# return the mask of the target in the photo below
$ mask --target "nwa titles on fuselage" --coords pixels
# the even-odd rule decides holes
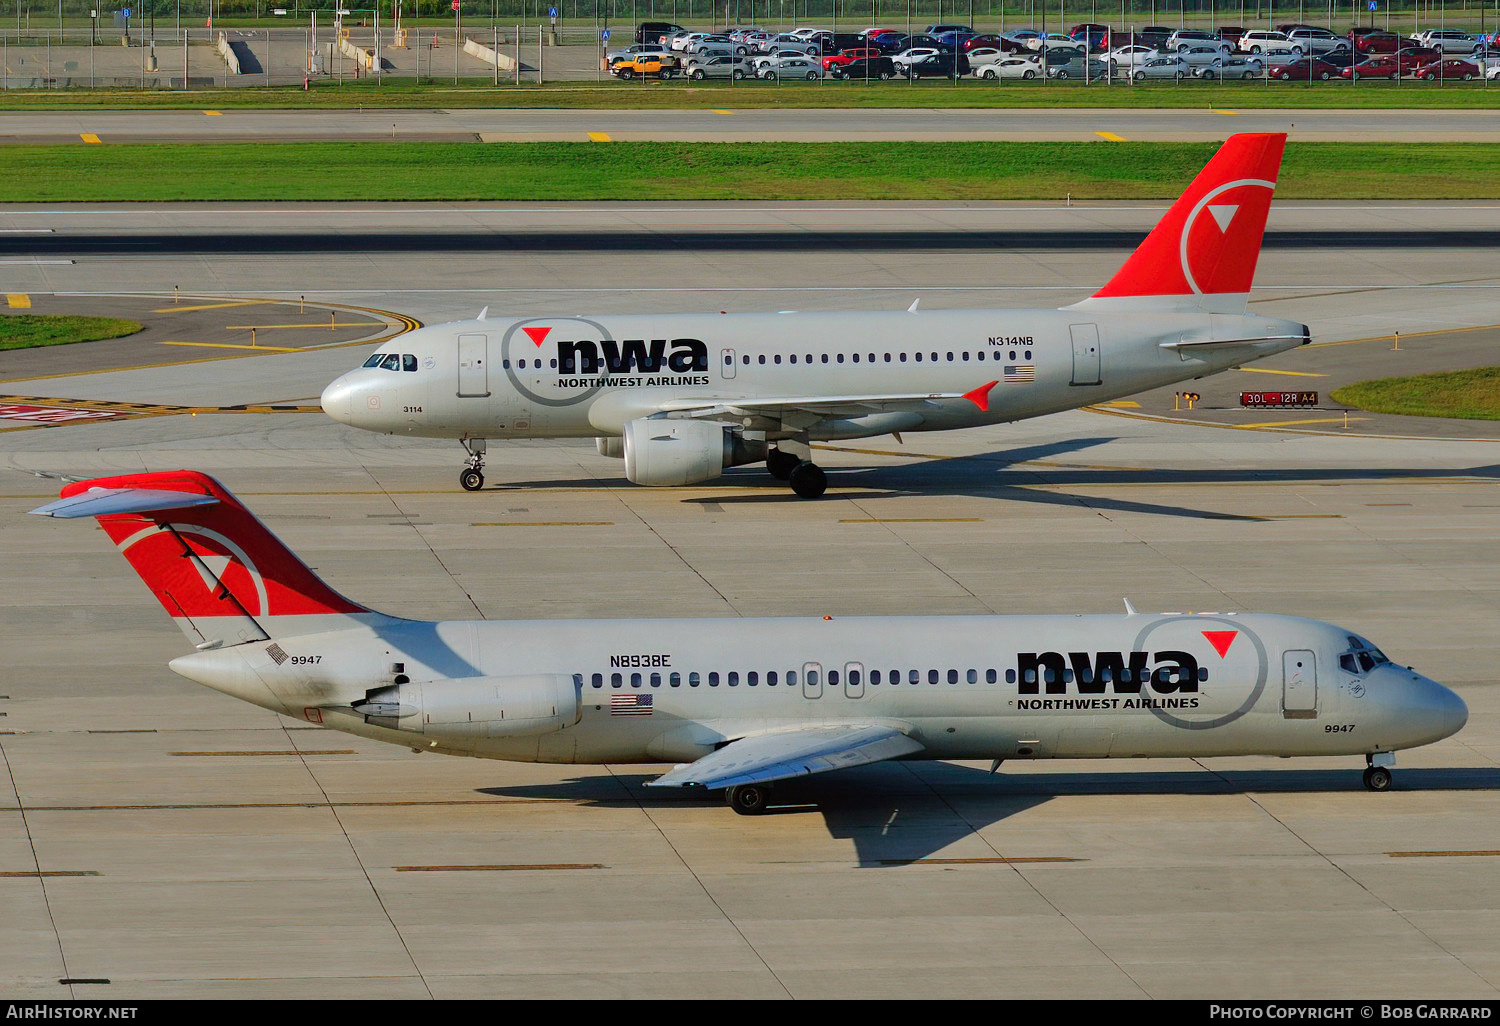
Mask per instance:
[[[1329,623],[1271,614],[1173,613],[1103,615],[814,617],[420,622],[377,613],[331,590],[218,482],[198,472],[144,473],[68,484],[60,500],[32,512],[63,518],[95,517],[196,650],[171,661],[173,671],[225,693],[300,720],[423,751],[545,763],[678,763],[651,785],[724,790],[729,804],[742,814],[763,811],[775,781],[897,758],[1006,760],[1257,755],[1365,757],[1365,786],[1386,790],[1395,751],[1439,741],[1463,727],[1468,709],[1451,690],[1388,659],[1360,635]]]
[[[804,498],[823,494],[827,476],[811,459],[812,442],[1003,423],[1062,411],[1233,368],[1311,341],[1306,325],[1245,312],[1285,141],[1285,135],[1235,135],[1224,144],[1113,278],[1090,298],[1062,309],[869,311],[488,318],[431,326],[397,337],[324,390],[321,405],[336,420],[375,432],[458,439],[469,453],[461,484],[478,490],[489,439],[594,437],[600,454],[624,458],[627,479],[640,485],[685,485],[713,479],[732,466],[759,462]]]

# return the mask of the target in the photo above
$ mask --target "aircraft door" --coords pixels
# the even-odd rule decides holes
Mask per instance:
[[[1073,357],[1071,385],[1099,385],[1101,381],[1101,359],[1100,342],[1097,325],[1093,324],[1070,324]]]
[[[864,668],[862,664],[857,662],[850,662],[845,664],[844,671],[844,693],[846,698],[853,699],[860,699],[864,697]]]
[[[1315,655],[1311,650],[1290,650],[1283,653],[1284,682],[1283,699],[1283,714],[1285,718],[1315,718],[1317,714],[1317,683]]]
[[[460,334],[458,338],[458,372],[457,393],[458,397],[489,397],[487,355],[487,336],[483,334]]]
[[[721,376],[725,379],[733,379],[736,375],[736,352],[732,349],[723,349],[721,352]]]
[[[818,699],[822,697],[822,669],[821,664],[815,662],[803,663],[803,695],[805,699]]]

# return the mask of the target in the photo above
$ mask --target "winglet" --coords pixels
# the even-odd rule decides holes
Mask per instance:
[[[983,412],[989,412],[989,393],[999,381],[993,380],[988,383],[963,394],[962,398],[970,400]]]

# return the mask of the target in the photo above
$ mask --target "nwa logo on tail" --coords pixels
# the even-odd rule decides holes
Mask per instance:
[[[681,374],[707,372],[709,365],[708,348],[702,340],[688,338],[668,339],[630,339],[618,340],[605,338],[598,340],[555,340],[557,370],[560,375],[609,373],[614,374],[656,374],[665,371]],[[551,334],[552,327],[528,326],[521,329],[539,349]]]
[[[1017,655],[1016,677],[1021,695],[1040,695],[1043,683],[1047,695],[1067,695],[1067,686],[1071,681],[1079,694],[1099,695],[1111,690],[1116,694],[1140,695],[1146,686],[1158,694],[1195,694],[1206,675],[1194,654],[1181,650],[1162,650],[1157,652],[1133,651],[1068,652],[1066,657],[1058,652],[1024,652]],[[1202,631],[1221,659],[1225,657],[1238,631]]]

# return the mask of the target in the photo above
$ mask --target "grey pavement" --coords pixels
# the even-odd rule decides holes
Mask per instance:
[[[7,900],[0,993],[19,998],[278,997],[1358,998],[1495,999],[1500,988],[1500,901],[1492,865],[1500,846],[1500,683],[1495,674],[1500,441],[1395,432],[1259,430],[1079,411],[992,429],[864,440],[821,450],[832,484],[825,500],[802,502],[754,467],[690,489],[637,489],[587,442],[508,443],[491,448],[484,492],[458,490],[459,446],[355,433],[316,413],[166,414],[0,434],[0,637],[9,665],[0,694],[0,888]],[[785,790],[793,805],[760,820],[737,817],[719,802],[645,791],[653,766],[550,766],[444,759],[302,726],[178,679],[164,665],[187,645],[97,529],[22,515],[55,495],[58,482],[33,473],[89,474],[182,467],[217,474],[339,590],[385,611],[416,617],[724,616],[1107,611],[1123,609],[1272,610],[1340,621],[1464,696],[1471,721],[1455,738],[1401,755],[1391,793],[1364,792],[1357,760],[1214,759],[1089,762],[891,764],[820,776]],[[13,285],[60,303],[72,292],[148,292],[168,275],[202,294],[283,296],[289,288],[433,321],[504,301],[514,309],[905,307],[919,284],[926,304],[1015,303],[1086,293],[1122,256],[1117,250],[798,252],[527,251],[470,256],[394,250],[363,257],[210,254],[81,258],[79,265],[6,267]],[[1334,376],[1484,357],[1493,344],[1492,251],[1369,251],[1357,267],[1320,249],[1267,253],[1255,302],[1306,317],[1329,345],[1278,357],[1273,367]],[[27,385],[213,406],[311,395],[364,351],[356,346],[56,377]],[[1437,333],[1390,348],[1372,329],[1398,315]],[[862,216],[885,227],[964,211],[902,208]],[[1124,207],[1082,217],[1136,225],[1150,210]],[[619,225],[625,213],[591,208],[532,217],[596,217]],[[179,210],[128,212],[161,225],[201,215]],[[393,217],[516,217],[458,209]],[[1276,378],[1226,373],[1217,383]]]

